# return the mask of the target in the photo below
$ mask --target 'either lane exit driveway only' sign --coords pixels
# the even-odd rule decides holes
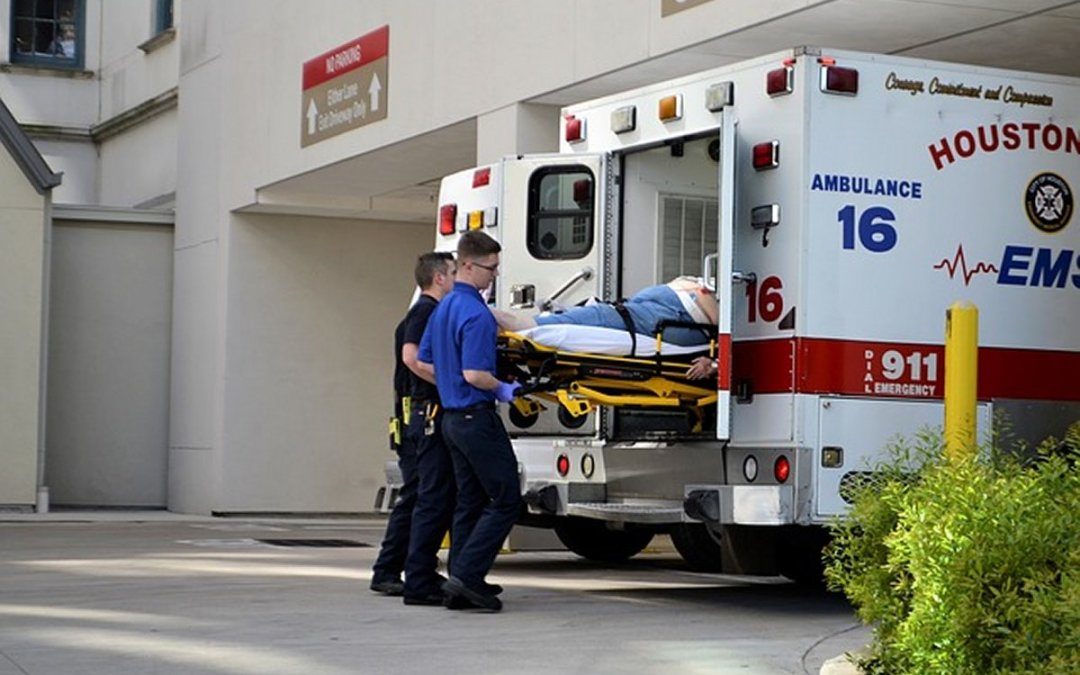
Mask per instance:
[[[387,117],[387,87],[389,26],[382,27],[305,62],[303,66],[301,122],[301,148]]]

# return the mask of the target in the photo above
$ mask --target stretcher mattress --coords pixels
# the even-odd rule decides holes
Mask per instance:
[[[568,324],[551,324],[519,331],[519,334],[535,342],[561,351],[619,356],[653,357],[656,353],[656,337],[640,334],[636,335],[636,350],[631,354],[632,344],[631,336],[626,330],[584,325]],[[683,346],[662,342],[660,352],[662,356],[672,356],[698,354],[707,350],[709,345]]]

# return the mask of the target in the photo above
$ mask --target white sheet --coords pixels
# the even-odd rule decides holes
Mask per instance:
[[[550,324],[524,330],[518,332],[536,342],[562,351],[624,356],[631,355],[631,337],[626,330],[584,325],[564,324]],[[656,342],[653,336],[638,334],[634,356],[649,357],[656,354]],[[664,342],[661,347],[661,355],[677,355],[699,353],[707,349],[707,345],[689,346],[682,346]]]

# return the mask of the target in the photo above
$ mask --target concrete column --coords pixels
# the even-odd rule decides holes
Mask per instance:
[[[223,174],[220,135],[224,112],[220,25],[223,19],[219,3],[185,3],[185,25],[206,26],[207,30],[181,31],[180,105],[178,112],[178,159],[174,267],[167,506],[172,511],[207,514],[216,509],[219,498],[224,382],[224,332],[228,215],[222,205]]]
[[[530,153],[546,153],[558,151],[558,122],[559,106],[524,103],[515,103],[477,117],[477,164],[484,164],[494,162],[507,155]]]

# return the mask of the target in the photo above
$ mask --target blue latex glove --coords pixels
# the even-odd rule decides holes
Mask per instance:
[[[494,391],[495,397],[499,402],[508,402],[515,398],[518,391],[522,388],[521,384],[516,382],[512,383],[500,382]]]

